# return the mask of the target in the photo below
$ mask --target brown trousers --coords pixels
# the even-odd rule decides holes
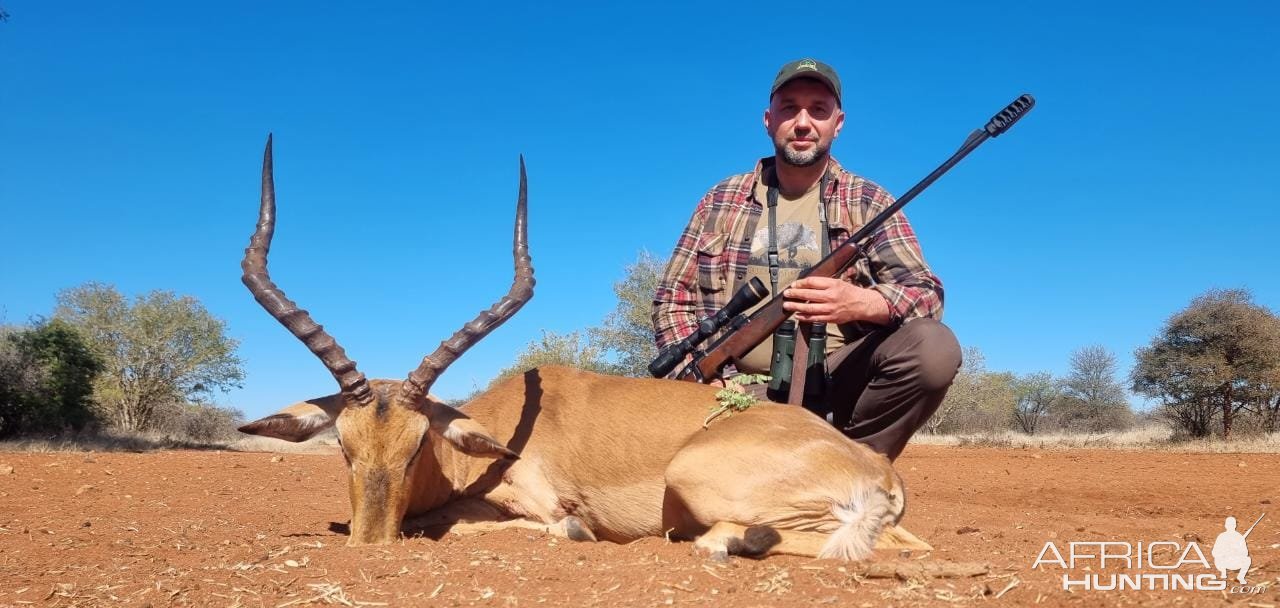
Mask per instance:
[[[832,423],[847,436],[868,446],[894,460],[900,455],[909,439],[939,407],[961,364],[961,347],[951,330],[941,323],[930,318],[915,318],[898,327],[874,331],[828,355],[827,364],[831,379],[823,400]],[[753,385],[750,392],[763,399],[763,385]]]

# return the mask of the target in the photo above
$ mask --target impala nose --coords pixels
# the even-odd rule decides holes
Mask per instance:
[[[399,509],[394,504],[395,493],[391,485],[392,475],[388,469],[379,467],[367,470],[357,477],[353,477],[351,534],[348,541],[349,546],[391,543],[399,537],[400,527]]]

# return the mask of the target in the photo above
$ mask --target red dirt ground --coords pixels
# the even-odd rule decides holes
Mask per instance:
[[[868,565],[785,557],[711,564],[691,554],[691,545],[652,537],[627,545],[574,543],[524,531],[505,531],[473,536],[415,537],[387,547],[348,548],[339,530],[349,517],[343,458],[335,454],[316,455],[214,452],[0,454],[0,606],[193,605],[268,607],[320,605],[646,606],[657,605],[796,606],[966,605],[987,604],[1062,606],[1160,605],[1193,606],[1232,604],[1260,608],[1280,606],[1280,516],[1272,505],[1280,496],[1280,459],[1276,455],[968,448],[912,445],[897,463],[910,491],[905,527],[935,545],[928,555],[877,557],[877,563],[902,566],[900,578],[873,578]],[[1198,541],[1206,558],[1227,514],[1238,517],[1242,531],[1263,512],[1271,512],[1248,539],[1254,567],[1247,578],[1254,594],[1219,591],[1063,591],[1059,567],[1030,568],[1046,542],[1053,541],[1066,554],[1069,541]],[[936,579],[907,572],[907,568],[954,561],[987,565],[985,575]],[[1096,560],[1077,564],[1073,577],[1100,572]],[[1175,549],[1164,546],[1155,554],[1167,563]],[[1203,568],[1188,565],[1177,572],[1204,573]]]

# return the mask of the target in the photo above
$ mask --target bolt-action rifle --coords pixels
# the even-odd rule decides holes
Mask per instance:
[[[792,313],[783,309],[784,298],[777,294],[748,318],[744,318],[741,313],[763,299],[769,291],[756,279],[738,291],[725,308],[710,317],[699,320],[698,326],[691,335],[663,350],[647,368],[654,377],[664,377],[691,354],[693,359],[675,376],[679,379],[698,382],[707,382],[718,377],[725,365],[744,356],[775,332]],[[799,278],[812,276],[840,277],[861,253],[861,243],[876,232],[890,217],[986,140],[1001,135],[1033,108],[1035,101],[1031,95],[1023,94],[989,120],[985,126],[972,132],[956,153],[891,205],[875,216],[838,247],[812,267],[800,273]],[[704,351],[698,348],[701,343],[727,325],[730,329]]]

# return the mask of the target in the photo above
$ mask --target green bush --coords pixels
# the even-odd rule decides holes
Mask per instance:
[[[0,331],[0,437],[26,433],[71,430],[79,431],[95,422],[91,401],[94,379],[102,370],[101,362],[90,350],[81,336],[73,327],[59,320],[39,321],[31,328],[5,328]]]

